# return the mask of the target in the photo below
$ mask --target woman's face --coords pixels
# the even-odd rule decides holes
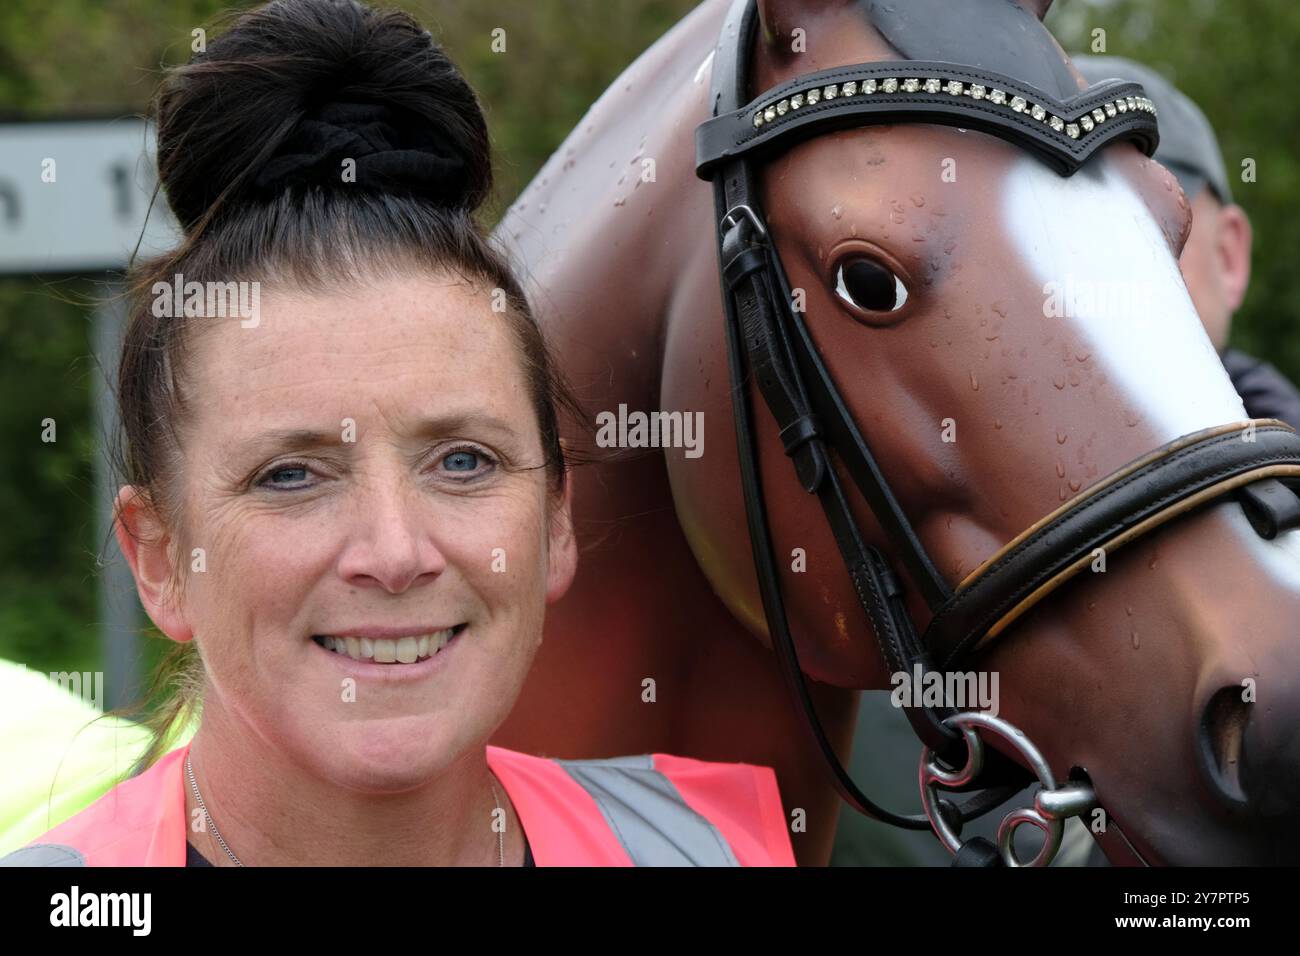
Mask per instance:
[[[175,639],[197,638],[208,679],[204,710],[220,708],[225,726],[241,725],[339,786],[377,792],[403,790],[427,780],[488,739],[515,701],[542,635],[544,605],[562,596],[572,579],[575,557],[567,505],[549,501],[540,435],[515,337],[489,293],[440,277],[411,277],[326,296],[264,289],[257,328],[222,319],[194,335],[180,478],[185,523],[172,544],[190,566],[172,612],[158,607],[155,621]]]

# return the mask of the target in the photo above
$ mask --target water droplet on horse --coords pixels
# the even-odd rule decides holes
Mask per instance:
[[[1138,649],[1140,644],[1139,637],[1136,631],[1131,633],[1131,639],[1133,649]]]
[[[1126,606],[1125,611],[1126,615],[1131,617],[1133,612],[1131,606]]]
[[[1063,465],[1059,461],[1056,465],[1056,473],[1059,479],[1065,477],[1065,470]]]
[[[546,211],[546,205],[544,202],[539,204],[538,209],[538,215],[544,215]]]
[[[925,203],[924,197],[920,193],[914,194],[910,197],[913,204],[918,208],[924,207]]]
[[[1126,408],[1123,413],[1124,421],[1128,427],[1135,427],[1141,420],[1139,415],[1133,410]]]
[[[1076,479],[1072,479],[1067,482],[1072,492],[1078,492],[1081,486],[1081,482]]]
[[[979,387],[975,371],[971,370],[970,374],[970,378],[971,386],[974,391],[978,391]]]
[[[1053,384],[1056,389],[1063,390],[1065,386],[1065,380],[1063,376],[1053,376]]]
[[[1000,419],[995,419],[994,424],[995,430],[999,430],[1003,427]]]
[[[842,218],[843,212],[842,206],[837,204],[831,208],[831,214],[833,219],[838,220]]]
[[[615,200],[614,205],[616,207],[621,207],[625,205],[626,201],[626,196],[622,196]]]
[[[1068,434],[1058,429],[1056,433],[1056,439],[1058,444],[1064,444],[1068,438]]]

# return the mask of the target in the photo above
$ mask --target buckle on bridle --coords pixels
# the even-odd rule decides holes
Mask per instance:
[[[764,225],[755,211],[748,204],[738,204],[730,209],[723,217],[720,223],[720,231],[725,233],[730,228],[739,224],[739,215],[743,213],[754,227],[760,238],[766,241],[768,234]]]

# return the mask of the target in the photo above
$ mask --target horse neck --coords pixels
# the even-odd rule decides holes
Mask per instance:
[[[623,341],[634,340],[643,332],[655,341],[677,280],[686,263],[712,252],[712,202],[708,186],[694,175],[694,129],[706,116],[713,50],[727,5],[726,0],[706,0],[641,55],[607,88],[507,211],[495,233],[523,268],[537,301],[538,318],[560,347],[569,334],[587,341],[603,315],[590,293],[609,287],[621,308],[619,325]],[[654,181],[646,181],[647,160],[652,160]],[[559,299],[571,289],[577,302]]]

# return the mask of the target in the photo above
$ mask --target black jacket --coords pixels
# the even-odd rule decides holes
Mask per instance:
[[[1272,365],[1230,347],[1222,353],[1221,358],[1234,387],[1243,400],[1247,413],[1253,418],[1277,418],[1300,431],[1300,391]]]

